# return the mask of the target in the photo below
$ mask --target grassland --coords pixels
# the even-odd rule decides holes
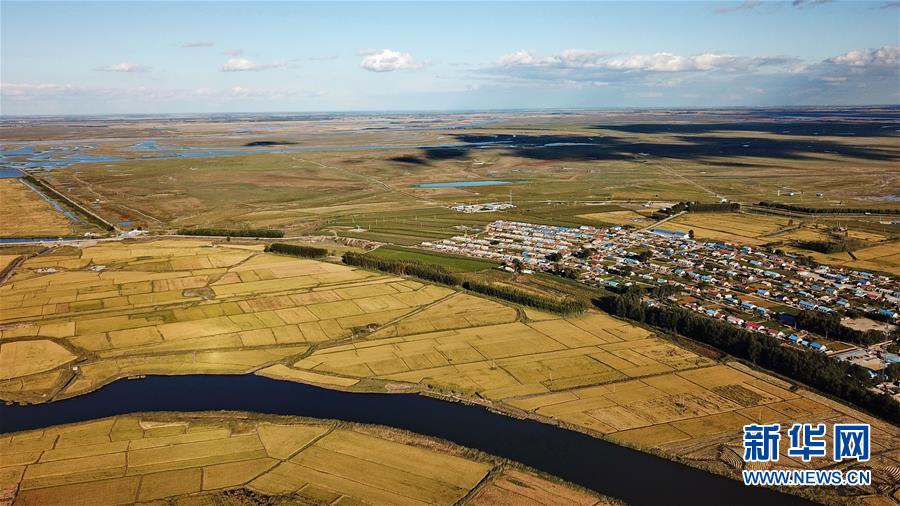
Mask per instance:
[[[206,158],[149,160],[126,151],[127,161],[80,165],[45,176],[52,184],[85,203],[100,200],[97,211],[112,221],[130,220],[153,230],[172,230],[188,226],[279,228],[290,234],[302,232],[330,233],[404,245],[455,235],[464,227],[479,226],[498,217],[559,224],[640,223],[641,217],[629,209],[636,203],[693,200],[712,202],[724,197],[734,201],[782,200],[796,205],[890,207],[890,188],[896,184],[898,152],[894,136],[869,131],[857,136],[833,135],[834,125],[824,124],[817,134],[758,124],[749,132],[746,123],[698,116],[689,131],[680,122],[667,129],[659,125],[672,120],[663,113],[649,113],[631,118],[612,113],[584,113],[559,118],[524,116],[503,126],[474,128],[451,133],[426,129],[370,131],[349,137],[341,134],[347,127],[324,122],[317,126],[272,124],[280,139],[301,146],[349,147],[342,150],[243,155]],[[162,141],[169,144],[213,145],[221,134],[221,125],[174,123],[167,128],[180,133]],[[508,200],[510,196],[518,208],[500,213],[468,214],[448,210],[451,204]],[[502,178],[519,184],[463,188],[415,188],[419,183]],[[99,149],[122,156],[120,139],[109,140]],[[489,150],[463,145],[464,142],[507,141]],[[451,148],[408,148],[416,144],[456,144]],[[623,121],[659,121],[657,125],[623,124]],[[377,149],[360,149],[366,144],[383,145]]]
[[[601,224],[614,225],[629,225],[637,227],[642,227],[651,225],[655,220],[649,218],[649,213],[642,214],[633,210],[618,210],[616,211],[608,211],[583,214],[578,216],[587,220],[594,221]]]
[[[76,227],[65,215],[54,209],[52,205],[20,180],[12,178],[0,179],[0,233],[0,237],[54,237],[71,235],[76,231]]]
[[[95,421],[0,436],[0,495],[16,505],[107,505],[159,501],[191,501],[214,505],[240,496],[250,503],[264,502],[269,495],[300,504],[455,504],[477,488],[478,492],[468,504],[484,504],[488,502],[541,503],[550,499],[585,505],[611,504],[609,500],[452,444],[386,428],[294,418],[238,414],[197,414],[188,415],[164,414],[120,416]]]

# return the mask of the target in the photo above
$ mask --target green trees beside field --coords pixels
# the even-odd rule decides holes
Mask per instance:
[[[377,270],[393,274],[411,276],[427,281],[433,282],[455,287],[460,286],[467,290],[518,304],[560,314],[571,314],[581,312],[587,309],[588,304],[582,300],[571,298],[554,298],[499,285],[464,279],[440,266],[411,261],[392,260],[354,252],[345,252],[342,258],[344,264]]]
[[[835,313],[824,313],[806,310],[800,312],[796,317],[797,326],[802,329],[822,335],[828,338],[863,345],[869,345],[887,340],[888,336],[882,332],[875,330],[861,331],[844,326],[840,322],[840,316]]]
[[[784,346],[775,338],[750,332],[723,322],[705,317],[686,309],[664,305],[646,306],[637,295],[614,295],[594,300],[596,305],[609,313],[652,325],[709,345],[762,367],[797,380],[870,411],[895,423],[900,423],[900,404],[888,395],[876,393],[870,390],[868,370],[848,362],[835,360],[821,353],[798,350]]]
[[[399,275],[406,275],[416,277],[424,280],[452,286],[459,285],[461,281],[460,277],[450,272],[444,267],[409,261],[384,259],[360,253],[346,252],[342,258],[344,264],[366,268]]]
[[[582,312],[587,309],[587,303],[581,300],[570,298],[554,298],[542,296],[529,292],[509,287],[467,280],[461,285],[467,290],[542,310],[548,311],[560,314],[572,314]]]
[[[206,236],[243,237],[280,238],[284,236],[284,232],[280,230],[266,229],[233,229],[211,228],[195,228],[191,229],[179,229],[177,235]]]
[[[328,255],[328,250],[321,248],[308,246],[279,243],[273,243],[266,246],[265,251],[269,252],[289,255],[306,258],[323,258]]]
[[[893,215],[900,214],[900,210],[896,209],[860,208],[838,207],[834,208],[816,207],[800,206],[789,204],[774,202],[762,201],[757,204],[761,207],[765,207],[812,214],[861,214],[884,215]]]

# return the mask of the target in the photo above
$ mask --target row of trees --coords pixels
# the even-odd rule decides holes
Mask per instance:
[[[711,203],[689,202],[687,205],[687,211],[692,212],[736,212],[740,210],[740,204],[729,202]]]
[[[308,246],[279,243],[273,243],[266,246],[265,251],[268,252],[283,254],[306,258],[322,258],[328,255],[328,250],[321,248]]]
[[[704,203],[691,201],[689,202],[679,202],[667,208],[659,210],[650,217],[657,219],[663,219],[681,212],[736,212],[740,210],[740,204],[728,202],[708,203]]]
[[[191,229],[181,229],[176,232],[180,235],[203,236],[245,237],[276,238],[280,238],[284,236],[284,232],[280,230],[266,229],[234,229],[212,228],[195,228]]]
[[[867,246],[864,241],[853,239],[842,239],[835,241],[816,240],[804,241],[795,241],[795,246],[805,249],[822,253],[827,254],[850,251]]]
[[[570,298],[552,298],[509,287],[473,281],[466,281],[461,285],[467,290],[527,306],[560,314],[570,314],[582,312],[587,309],[587,304],[582,300]]]
[[[386,259],[354,252],[345,252],[341,260],[346,264],[401,275],[406,275],[446,285],[455,286],[461,284],[461,278],[441,266],[425,264],[411,261]]]
[[[698,315],[687,309],[663,305],[649,306],[642,304],[640,297],[630,294],[604,297],[593,301],[597,306],[612,314],[628,318],[671,331],[710,345],[737,357],[749,360],[762,367],[797,380],[868,410],[895,423],[900,423],[900,404],[888,395],[873,392],[867,388],[872,384],[867,370],[849,362],[834,360],[823,354],[797,350],[782,346],[776,338],[752,333],[723,322]]]
[[[843,214],[847,213],[854,214],[874,214],[893,215],[900,214],[900,210],[896,209],[857,208],[849,208],[843,207],[835,208],[813,207],[800,206],[782,203],[762,201],[759,206],[799,212],[813,214]]]
[[[863,345],[869,345],[885,341],[888,337],[885,333],[875,330],[861,331],[844,326],[840,322],[840,315],[833,313],[826,313],[805,310],[796,315],[796,323],[799,328],[822,335],[828,338]]]
[[[544,296],[525,291],[512,288],[469,280],[464,281],[457,275],[440,266],[411,261],[386,259],[353,252],[345,252],[341,260],[346,264],[401,275],[406,275],[429,281],[451,286],[461,286],[467,290],[501,299],[534,308],[561,314],[569,314],[581,312],[587,309],[588,304],[582,300],[567,298],[556,298]]]

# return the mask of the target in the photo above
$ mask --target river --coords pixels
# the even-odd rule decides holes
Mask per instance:
[[[447,440],[521,463],[634,505],[667,504],[789,505],[809,504],[800,498],[765,489],[748,487],[739,482],[572,431],[530,420],[522,420],[489,411],[481,407],[439,400],[414,394],[349,393],[251,375],[233,376],[152,376],[139,380],[119,380],[93,393],[57,402],[28,406],[0,405],[0,433],[34,429],[136,412],[175,411],[179,412],[229,410],[332,419],[389,426]]]

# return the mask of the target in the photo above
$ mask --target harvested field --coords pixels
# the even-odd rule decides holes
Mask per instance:
[[[684,232],[693,230],[697,239],[709,240],[754,245],[759,245],[783,238],[780,236],[771,239],[763,237],[788,227],[791,219],[784,217],[779,217],[740,213],[686,213],[664,224],[665,229]]]
[[[528,323],[511,321],[515,316],[508,308],[467,295],[458,295],[371,335],[368,341],[324,348],[297,362],[292,367],[325,374],[420,384],[428,387],[496,399],[551,392],[627,378],[691,368],[711,364],[708,360],[676,347],[626,323],[596,312],[579,318],[547,320]],[[481,321],[471,322],[473,312]]]
[[[514,470],[508,470],[480,489],[477,493],[467,504],[476,506],[499,505],[520,506],[561,505],[580,506],[597,505],[597,498],[587,493],[564,486],[522,471]]]
[[[481,495],[515,505],[524,497],[540,502],[542,498],[577,500],[577,504],[610,504],[607,500],[562,483],[542,478],[530,472],[510,469],[498,459],[485,456],[473,458],[467,450],[451,444],[389,429],[297,418],[210,414],[176,415],[156,414],[140,416],[125,416],[0,436],[0,492],[22,505],[102,505],[185,498],[189,495],[214,501],[224,491],[244,490],[248,494],[284,496],[294,502],[310,502],[386,504],[454,504],[477,485],[493,470],[498,471],[487,479]]]
[[[17,178],[0,179],[0,217],[0,237],[51,237],[71,235],[75,230],[73,223],[62,213],[53,208],[51,204]]]
[[[789,251],[810,256],[817,262],[825,264],[867,271],[876,271],[889,273],[895,275],[900,275],[900,254],[898,250],[900,242],[896,241],[890,241],[853,251],[855,259],[846,252],[826,254],[791,247]]]

